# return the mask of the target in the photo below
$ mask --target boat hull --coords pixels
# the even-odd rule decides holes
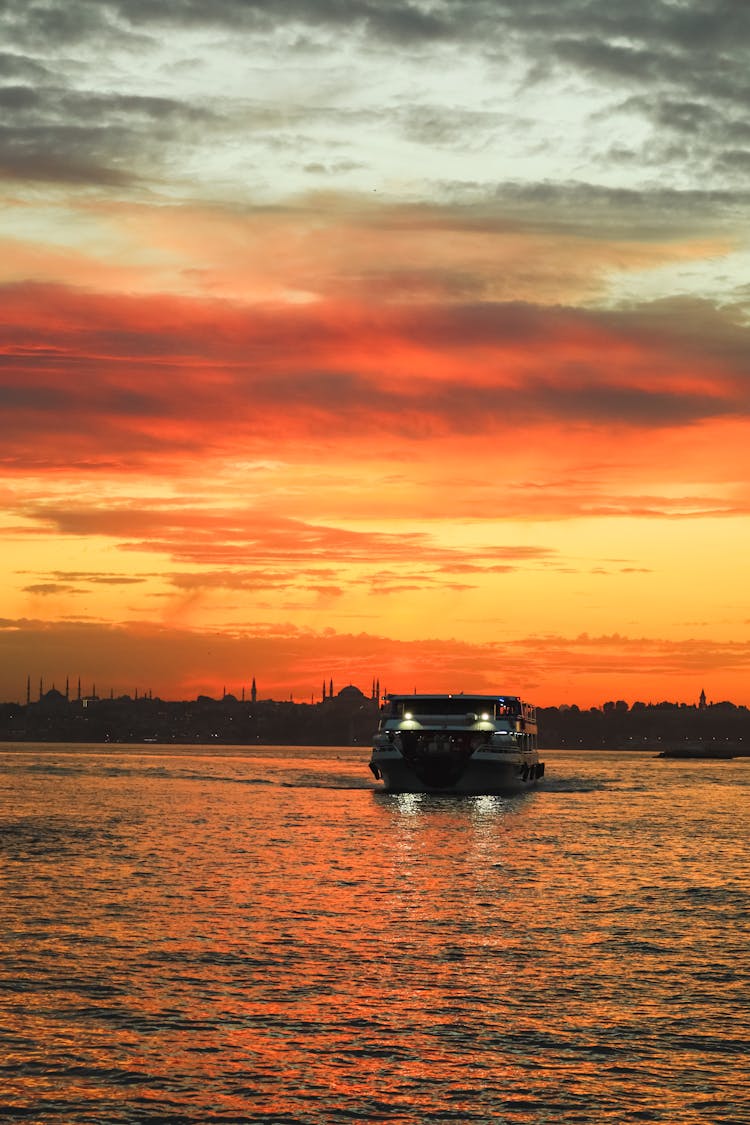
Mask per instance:
[[[477,795],[511,795],[532,788],[544,774],[544,764],[540,762],[536,752],[522,755],[492,755],[472,756],[458,767],[437,757],[433,759],[423,759],[417,764],[396,753],[378,753],[374,750],[369,767],[377,780],[381,781],[383,791],[393,793],[423,793]]]

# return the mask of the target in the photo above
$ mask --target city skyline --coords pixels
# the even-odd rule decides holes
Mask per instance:
[[[97,700],[106,701],[128,700],[133,701],[189,702],[202,698],[218,702],[229,700],[244,704],[263,703],[281,703],[318,704],[355,692],[371,702],[379,702],[391,696],[433,694],[416,687],[392,691],[386,687],[381,688],[379,677],[373,677],[368,689],[350,681],[334,685],[333,677],[324,680],[317,690],[312,688],[296,697],[292,694],[283,698],[259,692],[255,675],[238,686],[225,684],[215,697],[201,693],[193,698],[173,699],[149,686],[129,690],[107,685],[102,692],[96,682],[92,682],[88,692],[80,677],[65,676],[60,688],[56,681],[47,684],[41,676],[37,681],[29,674],[26,678],[22,699],[20,692],[17,698],[0,700],[0,704],[33,705],[55,697],[71,704]],[[716,706],[747,707],[732,700],[710,698],[702,688],[695,699],[615,699],[603,700],[584,709],[601,710],[613,707],[621,708],[675,706],[703,711]],[[569,699],[539,706],[554,709],[576,709],[580,706],[576,700]],[[485,694],[491,696],[512,695],[517,693],[495,691],[476,692],[470,691],[451,693],[461,695]]]
[[[32,682],[32,676],[28,673],[25,683],[25,704],[37,702],[50,695],[56,695],[68,701],[92,700],[102,698],[122,698],[143,699],[165,698],[158,693],[154,696],[153,687],[147,685],[145,689],[134,688],[132,692],[116,690],[114,686],[108,686],[103,695],[99,695],[96,682],[92,680],[90,692],[85,691],[81,677],[71,678],[68,674],[64,678],[64,690],[58,688],[55,680],[46,684],[43,677]],[[258,695],[256,677],[252,676],[247,683],[242,683],[236,693],[223,684],[219,698],[231,698],[249,702],[256,702]],[[335,692],[333,678],[324,679],[319,695],[320,700],[324,702],[354,687],[358,692],[365,693],[356,685],[348,683]],[[373,676],[369,698],[375,701],[388,693],[381,692],[379,678]],[[21,698],[13,700],[0,700],[0,702],[10,702],[21,703]],[[276,701],[271,695],[259,701]],[[315,700],[316,693],[312,691],[307,693]],[[307,702],[303,698],[298,702]]]
[[[30,668],[49,683],[73,666],[87,683],[157,686],[168,699],[217,694],[237,668],[260,668],[269,693],[301,699],[330,675],[337,684],[379,681],[395,690],[513,692],[541,705],[695,697],[710,682],[714,698],[750,703],[750,601],[746,581],[750,256],[746,95],[750,10],[724,0],[612,4],[534,0],[258,5],[232,0],[213,5],[41,0],[30,6],[14,0],[4,7],[0,131],[0,399],[4,424],[0,458],[0,698],[17,698]]]

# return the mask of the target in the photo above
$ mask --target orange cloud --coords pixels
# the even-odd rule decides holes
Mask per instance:
[[[356,564],[372,572],[369,581],[385,580],[386,584],[396,576],[377,570],[385,562],[406,564],[410,569],[419,558],[421,579],[429,581],[429,573],[504,573],[519,566],[549,561],[556,553],[548,547],[521,543],[447,544],[425,532],[397,530],[391,532],[356,530],[272,515],[252,509],[216,509],[176,507],[160,502],[144,508],[130,502],[107,507],[41,504],[25,506],[24,515],[62,536],[110,537],[126,550],[135,551],[146,548],[183,564],[210,568],[193,574],[172,573],[169,580],[181,589],[226,587],[240,589],[292,585],[301,581],[323,581]],[[52,577],[115,585],[139,581],[133,577],[56,571]],[[247,560],[253,561],[254,570],[246,570]]]
[[[166,297],[115,298],[52,287],[16,286],[5,289],[0,334],[0,386],[8,428],[4,453],[6,466],[24,471],[31,465],[127,466],[179,463],[192,456],[228,455],[231,450],[296,457],[304,450],[351,446],[376,437],[390,449],[403,442],[420,447],[433,440],[498,442],[506,434],[565,426],[594,433],[661,431],[745,415],[747,330],[727,316],[698,306],[667,307],[623,314],[541,309],[523,305],[417,306],[375,309],[339,303],[250,307]],[[701,322],[701,334],[683,331],[685,315]]]

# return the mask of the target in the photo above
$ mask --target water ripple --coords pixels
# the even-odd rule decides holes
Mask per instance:
[[[295,750],[202,755],[33,748],[2,763],[5,799],[0,820],[2,943],[0,950],[0,1121],[68,1124],[144,1125],[223,1122],[235,1125],[317,1125],[346,1122],[566,1125],[574,1122],[733,1125],[747,1119],[750,1085],[743,1062],[750,1052],[748,919],[750,914],[747,801],[727,799],[726,781],[677,767],[667,772],[646,756],[569,755],[549,764],[544,786],[518,798],[401,798],[374,793],[366,771],[366,751]]]

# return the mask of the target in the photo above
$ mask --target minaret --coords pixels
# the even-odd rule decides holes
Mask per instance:
[[[324,703],[326,699],[326,683],[324,679],[322,689],[322,699]]]
[[[705,691],[701,690],[699,701],[699,710],[705,710],[707,706],[706,702],[706,698]]]
[[[27,675],[26,696],[26,705],[28,706],[30,703],[30,675]]]
[[[80,676],[78,677],[77,690],[77,701],[80,702],[81,700],[81,683]]]
[[[43,681],[42,677],[40,677],[39,686],[39,701],[41,701],[43,694]]]
[[[251,691],[251,703],[255,704],[257,700],[257,690],[255,676],[252,680]]]
[[[332,698],[334,693],[333,688],[333,681],[331,677],[329,685],[329,697]]]
[[[69,678],[70,677],[66,676],[65,697],[66,701],[69,701]]]

